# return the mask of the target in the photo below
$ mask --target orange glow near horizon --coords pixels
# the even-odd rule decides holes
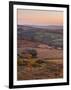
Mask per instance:
[[[22,25],[63,25],[63,12],[61,11],[55,11],[45,10],[47,11],[43,10],[45,11],[39,10],[30,10],[18,9],[17,12],[17,24]]]

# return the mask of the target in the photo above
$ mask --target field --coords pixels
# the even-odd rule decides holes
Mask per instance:
[[[17,37],[18,35],[17,40],[17,80],[28,80],[43,79],[50,79],[59,78],[63,78],[63,30],[62,32],[60,27],[60,30],[51,30],[44,28],[43,29],[37,28],[27,26],[23,27],[25,26],[17,26],[19,27],[18,30]]]

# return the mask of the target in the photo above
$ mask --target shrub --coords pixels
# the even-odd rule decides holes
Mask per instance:
[[[36,63],[41,64],[45,62],[41,60],[37,60]]]
[[[25,49],[23,53],[27,53],[33,56],[32,57],[32,58],[36,58],[37,56],[37,51],[35,49],[31,48],[26,48],[28,49]]]
[[[23,59],[18,59],[17,62],[18,65],[23,65]]]
[[[18,65],[27,65],[27,61],[26,61],[23,59],[18,59],[17,62]]]
[[[33,63],[32,66],[35,67],[40,67],[41,65],[37,63]]]

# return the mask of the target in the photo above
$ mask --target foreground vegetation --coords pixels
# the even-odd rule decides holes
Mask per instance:
[[[60,59],[54,58],[49,59],[51,58],[36,58],[38,57],[34,58],[33,59],[32,55],[29,55],[29,57],[28,58],[24,58],[23,56],[18,57],[17,64],[17,79],[20,80],[24,80],[39,79],[47,79],[58,78],[62,78],[63,76],[63,61],[61,57]]]

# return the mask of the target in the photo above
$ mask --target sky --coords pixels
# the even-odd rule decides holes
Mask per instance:
[[[45,10],[46,11],[38,10],[29,10],[21,9],[17,9],[17,24],[20,25],[63,25],[63,11],[59,11]]]

